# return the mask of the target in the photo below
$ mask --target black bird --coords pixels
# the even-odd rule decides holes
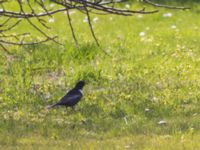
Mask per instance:
[[[60,101],[55,104],[47,106],[48,109],[52,108],[56,106],[65,106],[66,108],[68,107],[72,107],[73,109],[73,105],[74,106],[79,102],[83,95],[82,90],[83,86],[84,88],[85,82],[83,81],[79,81],[74,88],[67,93],[64,97],[62,97]]]

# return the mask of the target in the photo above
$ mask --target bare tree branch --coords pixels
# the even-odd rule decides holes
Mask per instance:
[[[41,19],[37,16],[35,16],[39,23],[44,27],[48,29],[50,29],[50,27],[49,27],[44,23],[45,21]],[[31,9],[32,13],[32,14],[36,14],[34,8],[31,6],[30,1],[31,0],[27,0],[29,8]],[[53,17],[50,15],[49,15],[49,16]],[[45,10],[46,12],[46,9]],[[48,13],[48,12],[47,11],[47,13]]]
[[[90,30],[92,34],[93,38],[94,38],[97,45],[97,46],[101,46],[100,45],[95,35],[92,24],[91,23],[90,15],[88,9],[87,11],[87,7],[85,7],[85,9],[87,16],[88,24],[90,28]]]
[[[9,45],[20,45],[18,46],[25,45],[33,45],[37,44],[44,43],[50,40],[51,39],[47,38],[46,39],[41,41],[35,42],[23,42],[23,41],[19,43],[9,41],[1,40],[0,39],[0,44],[3,43]],[[52,38],[54,39],[58,37],[56,36],[54,37]]]
[[[8,51],[3,44],[0,43],[0,45],[2,48],[6,53],[6,54],[11,55],[11,52]]]
[[[0,33],[3,32],[10,30],[16,26],[22,21],[20,20],[18,20],[18,21],[9,27],[5,29],[1,30],[0,29]]]
[[[139,10],[129,10],[120,8],[115,4],[125,2],[122,0],[79,0],[50,0],[50,5],[43,0],[33,0],[35,1],[27,0],[16,0],[17,5],[19,9],[18,11],[14,10],[10,10],[7,4],[11,2],[8,0],[0,0],[0,16],[2,20],[0,24],[0,46],[6,53],[10,53],[5,46],[10,45],[30,45],[43,43],[49,41],[53,41],[54,43],[63,45],[56,40],[57,35],[52,37],[49,33],[51,29],[47,20],[48,18],[52,18],[56,14],[62,12],[66,12],[66,14],[71,32],[75,43],[75,46],[78,47],[78,41],[76,37],[73,25],[71,19],[70,10],[77,10],[83,13],[87,16],[88,24],[93,38],[98,46],[100,46],[99,41],[98,41],[93,28],[91,19],[90,15],[92,13],[100,15],[111,14],[125,16],[131,16],[135,14],[150,14],[157,13],[159,10],[153,10],[147,11],[143,8]],[[29,26],[33,27],[42,36],[40,41],[36,40],[32,41],[28,37],[33,35],[27,32],[23,33],[18,32],[15,27],[23,25],[21,22],[23,21],[27,22]],[[143,0],[144,3],[157,7],[161,7],[171,9],[183,9],[181,10],[189,9],[188,7],[172,6],[158,4],[154,3],[149,0]],[[52,4],[57,6],[51,9],[51,7]],[[38,13],[38,7],[42,11]]]
[[[151,2],[150,0],[143,0],[144,2],[153,6],[157,7],[161,7],[169,9],[183,9],[181,10],[192,9],[188,7],[176,6],[163,5]]]
[[[6,25],[11,19],[12,18],[7,18],[1,25],[0,23],[0,27],[2,27]]]
[[[29,24],[33,27],[39,32],[43,35],[49,40],[51,40],[56,43],[62,45],[62,44],[58,42],[53,38],[52,38],[49,36],[36,25],[27,17],[25,19],[27,20]],[[21,0],[17,0],[20,7],[20,11],[23,15],[25,13],[23,9],[23,6]]]
[[[67,16],[69,24],[73,38],[75,42],[75,46],[78,47],[78,42],[76,38],[75,34],[71,20],[70,13],[69,15],[69,10],[67,8],[66,13],[67,11]]]

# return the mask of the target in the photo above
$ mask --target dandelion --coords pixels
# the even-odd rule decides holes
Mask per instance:
[[[194,132],[194,128],[192,127],[188,130],[192,133]]]
[[[97,22],[99,20],[98,17],[94,17],[96,18],[93,18],[93,22]]]
[[[169,135],[164,135],[163,137],[166,139],[169,139],[173,136]]]
[[[152,99],[155,103],[158,99],[157,97],[153,97]]]
[[[141,37],[145,36],[145,32],[140,32],[139,35]]]
[[[172,30],[173,29],[176,29],[176,25],[171,25]]]
[[[49,23],[53,23],[55,21],[54,18],[50,18],[48,21]]]
[[[54,4],[50,4],[50,8],[53,8],[55,5]]]
[[[75,13],[75,11],[69,11],[69,13],[70,15]]]
[[[163,17],[172,17],[172,14],[170,13],[167,13],[163,14]]]
[[[143,18],[143,15],[142,14],[138,14],[137,17],[138,18]]]
[[[157,123],[160,125],[165,125],[167,122],[165,120],[161,120]]]
[[[126,3],[125,8],[129,9],[131,7],[129,6],[131,5],[127,4]]]
[[[7,120],[9,119],[9,115],[8,114],[4,114],[3,117],[6,121]]]
[[[86,15],[85,18],[83,20],[84,23],[88,22],[88,17]]]
[[[126,126],[128,123],[127,118],[126,117],[122,118],[124,119]]]
[[[125,148],[128,149],[130,148],[130,145],[126,145]]]
[[[198,114],[199,113],[194,113],[193,116],[197,116]]]

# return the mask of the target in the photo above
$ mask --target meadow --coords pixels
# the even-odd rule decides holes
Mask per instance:
[[[95,33],[101,45],[99,48],[92,37],[84,14],[73,10],[71,14],[74,27],[79,43],[79,47],[75,48],[66,16],[61,12],[48,22],[52,28],[50,35],[59,35],[59,42],[64,43],[64,47],[51,42],[37,45],[25,46],[10,46],[9,50],[14,54],[10,55],[0,50],[0,149],[5,150],[57,150],[68,149],[93,150],[129,149],[144,150],[200,150],[200,70],[199,66],[200,62],[200,6],[198,2],[183,4],[190,6],[192,10],[172,10],[159,8],[159,13],[147,15],[136,15],[129,17],[110,15],[91,15]],[[46,106],[56,102],[81,79],[87,83],[84,89],[84,97],[76,107],[75,111],[61,107],[47,111]],[[40,38],[40,34],[24,22],[14,30],[17,34],[26,30],[32,32],[34,38]],[[118,7],[142,8],[142,5],[136,2],[126,2]],[[156,9],[147,5],[148,10]]]

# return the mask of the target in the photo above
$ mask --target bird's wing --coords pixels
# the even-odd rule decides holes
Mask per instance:
[[[81,98],[82,96],[82,94],[78,91],[73,90],[69,91],[63,98],[62,97],[59,103],[61,104],[66,103],[72,101],[76,101],[76,100]]]

